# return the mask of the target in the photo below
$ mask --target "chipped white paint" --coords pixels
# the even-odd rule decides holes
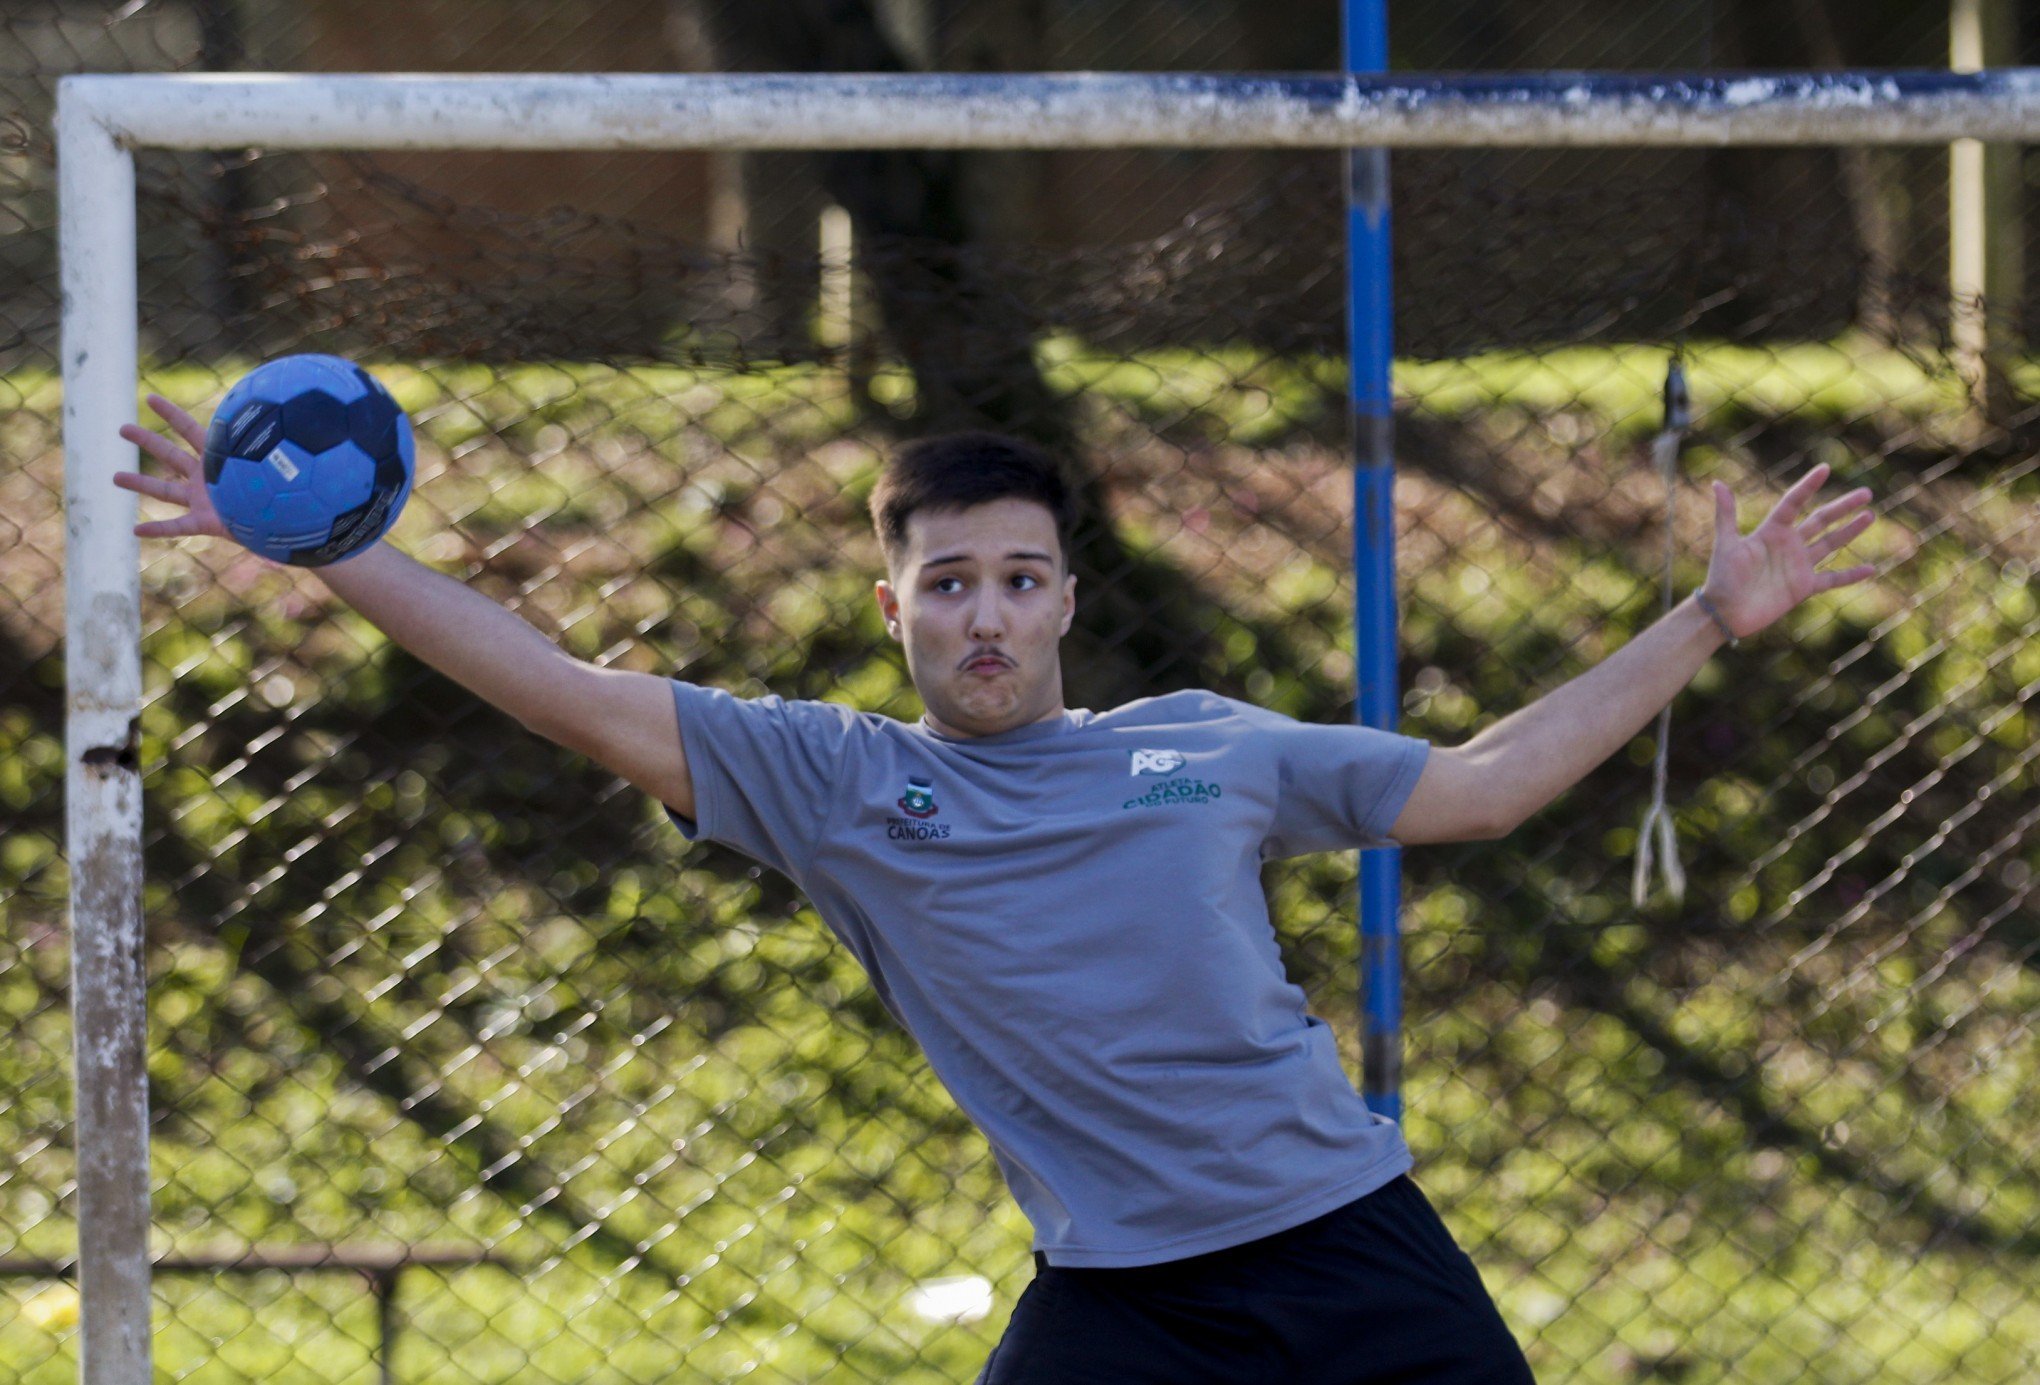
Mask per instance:
[[[137,305],[133,160],[79,102],[60,92],[57,120],[63,334],[67,711],[66,831],[69,856],[80,1297],[80,1379],[95,1385],[148,1385],[150,1377],[145,995],[141,903],[141,788],[135,739],[141,699],[138,542],[133,534],[136,498],[112,485],[114,471],[135,465],[135,453],[116,433],[135,414]]]
[[[1775,90],[1775,85],[1769,78],[1749,78],[1733,81],[1724,89],[1722,97],[1724,104],[1732,106],[1746,106],[1770,98]]]
[[[613,149],[1247,147],[1941,143],[1960,136],[2014,141],[2040,138],[2040,75],[2028,68],[1979,73],[1813,74],[1660,78],[1584,73],[1445,78],[1082,73],[1061,74],[325,75],[248,74],[80,76],[62,86],[128,145],[161,147]]]

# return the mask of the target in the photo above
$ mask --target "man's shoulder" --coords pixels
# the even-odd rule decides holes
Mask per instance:
[[[1204,689],[1186,689],[1128,702],[1096,716],[1089,725],[1102,729],[1221,723],[1234,723],[1240,726],[1257,725],[1280,715],[1244,702]]]
[[[684,712],[691,703],[728,715],[766,718],[817,731],[865,734],[907,733],[909,727],[898,719],[831,700],[789,697],[774,693],[738,693],[674,677],[671,681]]]

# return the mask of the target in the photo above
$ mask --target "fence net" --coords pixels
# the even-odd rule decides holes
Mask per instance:
[[[1705,574],[1711,478],[1733,486],[1747,527],[1811,463],[1874,489],[1883,523],[1852,547],[1880,572],[1714,659],[1674,707],[1668,766],[1688,892],[1632,906],[1629,880],[1656,747],[1646,734],[1506,840],[1405,852],[1407,1134],[1427,1189],[1546,1380],[2016,1381],[2040,1364],[2033,1266],[2040,1239],[2031,712],[2040,673],[2033,366],[2004,313],[1977,389],[1944,290],[1835,255],[1832,225],[1772,223],[1669,179],[1620,193],[1525,189],[1431,153],[1396,157],[1402,731],[1452,745],[1594,664],[1657,617],[1667,526],[1681,595]],[[155,1229],[158,1370],[202,1382],[408,1380],[970,1380],[1031,1273],[1026,1229],[984,1147],[821,922],[784,880],[716,847],[688,848],[648,797],[469,697],[298,573],[217,544],[144,542],[143,756]],[[881,188],[966,186],[968,157],[863,156],[817,165],[852,213],[826,251],[729,253],[622,215],[509,213],[444,195],[439,179],[361,157],[144,157],[146,386],[201,415],[256,360],[289,349],[352,354],[392,387],[419,430],[418,486],[392,541],[512,608],[583,659],[756,693],[835,698],[904,718],[920,709],[869,595],[881,563],[861,507],[887,447],[940,426],[985,423],[1052,442],[1082,478],[1078,623],[1064,651],[1072,707],[1200,685],[1321,723],[1351,719],[1355,670],[1337,160],[1254,156],[1244,188],[1156,237],[1056,250],[891,229]],[[65,911],[59,396],[44,289],[17,294],[0,395],[0,771],[0,1008],[10,1031],[0,1073],[0,1367],[27,1382],[75,1375]],[[1359,1073],[1354,857],[1271,862],[1264,876],[1285,961]],[[1692,381],[1696,422],[1672,496],[1648,461],[1671,352]]]

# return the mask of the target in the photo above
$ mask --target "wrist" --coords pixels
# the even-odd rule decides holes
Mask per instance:
[[[380,550],[390,547],[386,539],[379,537],[341,558],[322,566],[329,568],[336,568],[349,564],[358,563],[373,556]]]
[[[1731,646],[1739,645],[1739,639],[1716,602],[1709,598],[1704,589],[1698,589],[1692,595],[1692,600],[1704,619],[1725,644]]]
[[[368,580],[371,574],[379,573],[397,551],[384,540],[379,539],[341,559],[316,567],[313,571],[327,581],[329,586],[335,581]]]

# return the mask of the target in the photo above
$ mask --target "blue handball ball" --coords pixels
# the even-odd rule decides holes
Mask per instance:
[[[411,492],[414,470],[414,445],[410,422],[386,389],[357,365],[332,355],[296,354],[269,361],[249,373],[229,391],[211,420],[203,461],[208,494],[228,533],[251,550],[279,563],[313,568],[338,561],[377,541],[392,526]]]

